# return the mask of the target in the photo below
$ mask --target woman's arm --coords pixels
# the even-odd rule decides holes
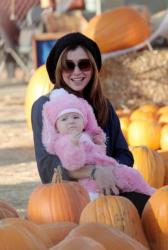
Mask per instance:
[[[38,169],[39,173],[42,183],[47,183],[51,182],[54,171],[54,170],[58,165],[62,166],[62,165],[59,159],[56,155],[52,155],[47,152],[44,147],[42,143],[42,111],[43,105],[47,100],[48,102],[48,97],[46,96],[41,96],[33,105],[31,115],[32,122],[32,126],[34,142],[35,155]],[[63,179],[67,180],[71,179],[68,174],[66,170],[62,167],[62,175]]]

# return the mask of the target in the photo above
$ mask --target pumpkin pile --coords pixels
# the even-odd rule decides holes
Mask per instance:
[[[134,168],[138,169],[145,179],[150,185],[154,187],[159,188],[168,183],[168,141],[166,141],[168,137],[168,125],[167,121],[162,119],[162,117],[166,117],[168,110],[168,106],[164,106],[160,107],[155,104],[151,103],[149,104],[145,104],[139,107],[134,110],[124,110],[118,109],[116,111],[119,117],[120,122],[122,131],[126,139],[134,157]]]
[[[121,126],[121,129],[128,144],[133,154],[135,160],[134,167],[138,169],[149,184],[157,188],[161,187],[165,184],[168,184],[168,122],[167,118],[168,114],[168,105],[160,106],[153,103],[149,103],[140,106],[134,110],[127,110],[117,109],[116,112],[118,114]]]
[[[118,249],[129,250],[167,250],[168,234],[167,224],[168,202],[168,186],[164,186],[156,191],[147,202],[143,211],[141,219],[135,207],[127,198],[119,196],[101,196],[95,200],[87,203],[81,212],[78,224],[67,220],[67,217],[62,217],[62,221],[46,222],[41,224],[33,222],[30,218],[12,217],[5,218],[6,216],[0,220],[0,241],[5,250],[33,250],[76,250],[80,249],[85,250],[114,250]],[[12,211],[17,213],[11,205],[3,201],[0,203],[2,211],[4,208],[4,202],[6,206],[12,207]],[[51,211],[44,210],[44,214],[51,212]],[[57,186],[59,190],[59,184],[53,184]],[[51,196],[48,193],[42,195]],[[52,212],[55,212],[56,208],[54,208]],[[43,184],[43,186],[48,186],[47,184]],[[52,203],[51,199],[48,203]]]

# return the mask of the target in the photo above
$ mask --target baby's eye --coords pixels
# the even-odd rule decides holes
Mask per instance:
[[[74,116],[74,119],[79,119],[79,116]]]
[[[67,118],[63,118],[60,120],[65,121],[67,120]]]

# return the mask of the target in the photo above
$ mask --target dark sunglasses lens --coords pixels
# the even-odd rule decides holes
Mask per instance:
[[[87,71],[91,69],[91,62],[87,59],[83,59],[79,61],[77,65],[81,71]],[[76,65],[75,64],[73,61],[66,60],[64,66],[63,64],[63,69],[68,72],[73,72],[75,68]]]
[[[64,69],[71,72],[74,71],[75,65],[74,63],[70,61],[66,61],[65,64]]]
[[[87,59],[83,59],[85,60],[81,60],[78,65],[79,69],[85,71],[92,69],[91,68],[91,64],[89,60]]]

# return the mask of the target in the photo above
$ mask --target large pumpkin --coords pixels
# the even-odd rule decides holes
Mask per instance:
[[[37,225],[31,221],[26,219],[20,218],[7,218],[2,220],[3,225],[9,225],[17,227],[15,228],[20,228],[27,231],[29,235],[30,234],[31,234],[40,241],[48,248],[53,246],[54,245],[52,241],[48,235],[48,234],[45,233],[45,231],[41,230],[41,228]]]
[[[83,33],[95,41],[96,41],[99,46],[102,53],[108,52],[116,50],[119,50],[131,47],[142,42],[149,37],[150,33],[150,28],[145,20],[138,11],[130,7],[119,7],[103,13],[94,17],[90,20]]]
[[[80,217],[80,224],[96,222],[96,223],[107,224],[122,231],[134,239],[146,246],[148,246],[141,224],[140,218],[137,210],[133,204],[127,198],[118,196],[113,196],[109,195],[111,196],[102,196],[95,200],[89,203],[83,210]]]
[[[19,226],[9,223],[3,222],[3,220],[1,220],[0,223],[0,249],[11,250],[47,250],[48,248],[44,245],[42,241],[38,239],[31,233],[23,227]]]
[[[159,188],[164,185],[165,173],[165,167],[164,162],[162,158],[158,152],[150,149],[150,148],[143,146],[137,146],[135,147],[130,147],[130,149],[133,155],[134,159],[134,168],[136,168],[142,175],[147,182],[152,186],[156,188]]]
[[[61,183],[56,183],[42,184],[36,187],[29,198],[28,204],[27,213],[28,218],[36,223],[42,224],[46,223],[50,223],[62,221],[67,221],[77,223],[79,222],[80,215],[83,209],[87,204],[90,200],[87,192],[79,183],[75,182],[59,182]]]
[[[142,223],[149,243],[151,247],[151,250],[167,250],[168,248],[168,186],[164,186],[155,193],[147,202],[143,211],[142,218]]]
[[[90,237],[100,243],[104,246],[106,250],[114,250],[118,249],[125,250],[147,250],[147,248],[145,247],[137,241],[133,239],[124,233],[110,226],[111,225],[106,225],[94,223],[88,223],[80,225],[72,230],[67,237],[72,238],[82,236]]]
[[[72,229],[76,227],[77,225],[76,223],[68,222],[59,222],[55,223],[43,224],[39,225],[40,230],[49,237],[53,244],[54,245],[58,244],[60,241],[64,240],[64,239]]]
[[[129,124],[128,131],[128,144],[131,146],[146,146],[154,150],[158,149],[160,148],[160,144],[161,126],[156,122],[158,121],[144,120],[134,120]]]
[[[83,250],[106,250],[102,244],[98,242],[91,238],[84,236],[79,236],[77,237],[71,238],[69,237],[64,240],[57,245],[51,248],[50,250]]]
[[[45,65],[43,65],[36,69],[35,71],[29,82],[26,90],[25,101],[25,112],[26,120],[28,128],[31,128],[31,111],[33,103],[41,96],[46,94],[53,88],[53,84],[50,82]]]

